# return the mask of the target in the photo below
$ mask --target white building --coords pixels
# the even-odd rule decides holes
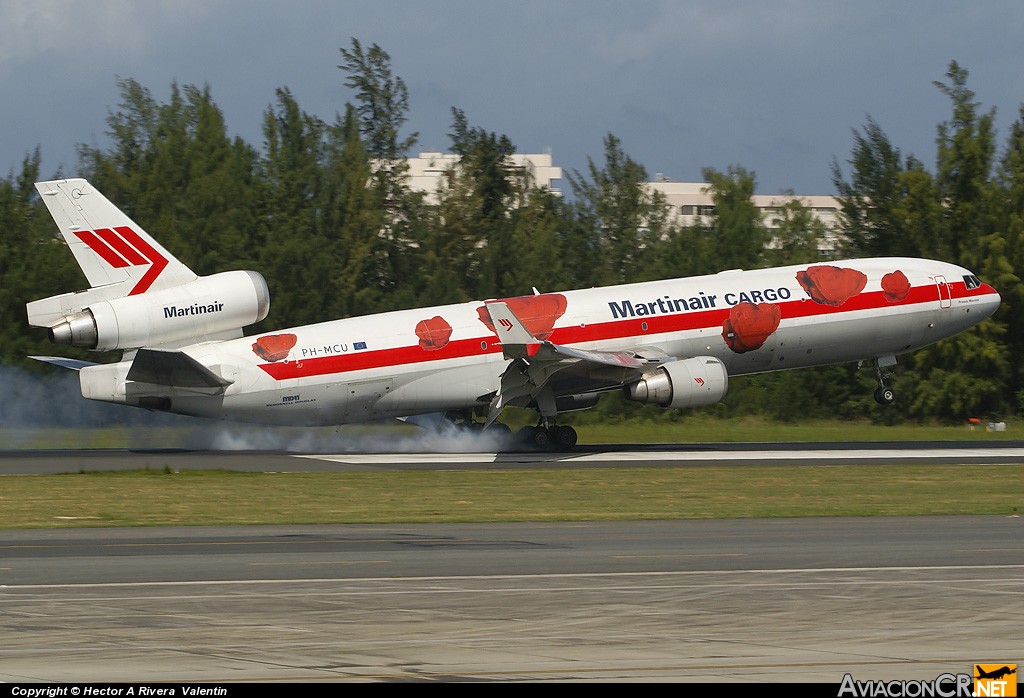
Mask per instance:
[[[426,202],[430,204],[436,204],[438,187],[442,184],[444,174],[459,162],[460,156],[456,154],[436,152],[423,152],[417,157],[403,160],[407,166],[407,184],[412,191],[427,193]],[[562,168],[553,166],[551,152],[543,154],[525,154],[515,153],[510,156],[512,167],[522,173],[527,175],[532,186],[539,188],[545,188],[557,195],[561,195],[561,191],[554,183],[562,179]]]
[[[810,211],[813,216],[823,224],[827,233],[819,240],[818,249],[822,257],[834,257],[837,251],[840,237],[839,230],[840,201],[835,197],[820,195],[755,195],[751,199],[761,214],[763,224],[770,230],[780,227],[778,222],[784,206],[791,201],[797,201]],[[709,223],[715,209],[708,183],[678,182],[668,181],[659,177],[659,181],[647,183],[651,189],[662,193],[672,212],[670,223],[686,226]]]
[[[769,230],[779,228],[778,220],[786,203],[797,200],[816,218],[823,223],[826,231],[818,243],[819,254],[823,257],[835,257],[839,242],[839,219],[840,203],[835,197],[810,195],[753,195],[753,203],[761,213],[763,223]],[[709,223],[715,208],[708,182],[672,182],[659,175],[658,181],[647,183],[650,188],[663,194],[671,212],[669,223],[684,226]],[[411,190],[425,193],[427,204],[438,204],[437,191],[444,181],[444,176],[461,160],[458,154],[435,152],[421,152],[418,157],[404,159],[407,184]],[[552,165],[552,156],[549,152],[542,154],[514,154],[510,156],[512,167],[520,173],[527,175],[532,186],[547,189],[560,197],[561,191],[558,184],[563,176],[563,168]]]

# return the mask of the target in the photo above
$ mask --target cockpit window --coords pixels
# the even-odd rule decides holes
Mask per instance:
[[[980,279],[974,275],[966,275],[963,277],[965,284],[966,290],[972,290],[980,287],[981,283]]]

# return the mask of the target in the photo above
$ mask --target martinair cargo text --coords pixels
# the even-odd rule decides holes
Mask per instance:
[[[98,364],[54,357],[35,357],[79,371],[82,393],[86,398],[192,415],[274,424],[332,425],[371,420],[445,415],[471,425],[492,427],[506,405],[534,408],[540,420],[524,434],[536,447],[569,448],[577,441],[573,428],[555,423],[558,413],[593,406],[604,391],[621,390],[630,399],[676,409],[714,404],[726,394],[729,376],[854,361],[874,361],[879,384],[875,400],[892,403],[894,392],[884,383],[882,369],[895,363],[897,357],[977,325],[997,310],[1001,296],[967,269],[939,261],[907,258],[862,259],[712,275],[472,302],[350,318],[246,337],[241,330],[267,317],[271,296],[260,273],[236,270],[199,278],[83,179],[37,182],[38,190],[92,288],[28,303],[29,324],[48,329],[51,341],[101,351],[123,351],[120,363]]]

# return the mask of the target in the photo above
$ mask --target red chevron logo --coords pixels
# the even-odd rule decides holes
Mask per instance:
[[[705,382],[703,378],[698,377],[694,379],[697,384],[702,387],[704,386]]]
[[[132,229],[126,226],[121,226],[113,229],[101,228],[91,231],[75,231],[76,236],[107,263],[116,269],[130,267],[151,265],[128,295],[134,295],[142,293],[149,289],[168,264],[168,260]]]
[[[500,325],[505,328],[505,331],[510,331],[513,327],[513,323],[508,318],[503,318],[498,321]]]

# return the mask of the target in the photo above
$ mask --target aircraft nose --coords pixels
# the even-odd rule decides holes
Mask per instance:
[[[981,309],[986,318],[994,314],[1001,304],[1001,296],[994,288],[986,284],[982,284],[982,289],[984,292],[984,298]]]

